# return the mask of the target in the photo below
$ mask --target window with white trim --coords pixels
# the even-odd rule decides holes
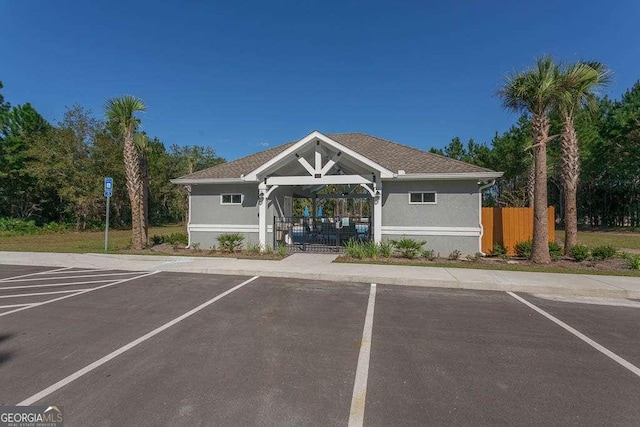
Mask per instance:
[[[241,205],[242,203],[242,194],[222,194],[221,197],[221,204],[224,205]]]
[[[409,204],[437,204],[436,192],[409,192]]]

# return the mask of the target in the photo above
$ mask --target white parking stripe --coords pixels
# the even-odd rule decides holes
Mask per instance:
[[[86,278],[97,277],[116,276],[120,276],[136,274],[142,273],[137,271],[133,271],[131,272],[113,273],[109,273],[89,275],[70,276],[60,277],[53,277],[55,278],[48,277],[28,278],[24,278],[12,280],[5,279],[0,281],[0,282],[4,283],[11,282],[9,283],[18,282],[38,281],[51,280],[65,279]]]
[[[376,294],[376,284],[371,284],[369,297],[363,332],[354,385],[348,427],[354,427],[363,425],[365,409],[367,385],[369,368],[371,344]]]
[[[46,271],[33,274],[59,274],[86,273],[104,271],[109,271],[109,269],[96,268],[94,269],[82,269],[78,268],[77,270],[74,270],[75,267],[68,267],[67,269],[58,271]]]
[[[110,283],[100,286],[83,290],[74,294],[68,295],[38,303],[33,304],[28,307],[17,308],[17,309],[2,313],[0,313],[0,317],[4,316],[18,312],[58,301],[80,295],[86,294],[86,293],[112,286],[126,282],[145,277],[159,273],[160,271],[157,270],[140,276],[129,278],[124,279],[114,282]]]
[[[0,309],[9,308],[11,308],[22,307],[34,305],[31,303],[27,303],[25,304],[20,304],[8,305],[0,306]]]
[[[251,278],[209,300],[193,309],[159,327],[137,339],[123,346],[109,354],[61,380],[47,388],[39,392],[17,404],[19,406],[28,406],[46,397],[59,389],[81,377],[127,351],[180,322],[242,287],[258,278],[260,276],[255,276]]]
[[[74,267],[65,267],[63,268],[56,269],[52,270],[49,270],[42,272],[31,273],[7,278],[0,279],[0,282],[5,281],[21,278],[40,274],[47,273],[52,273],[59,272],[73,268]]]
[[[58,291],[42,292],[32,293],[22,294],[8,295],[4,295],[0,296],[0,299],[11,298],[23,297],[38,296],[48,295],[55,294],[68,293],[79,292],[84,290],[86,289],[74,289],[72,290],[62,290]]]
[[[534,310],[555,323],[571,333],[624,367],[636,375],[640,377],[640,369],[626,360],[611,351],[562,321],[512,292],[506,292],[511,296]]]
[[[48,284],[24,285],[18,286],[10,286],[4,287],[0,286],[0,291],[5,290],[25,289],[32,288],[42,288],[49,287],[68,286],[79,285],[110,282],[113,282],[118,279],[106,279],[104,280],[100,280],[77,282],[60,283]]]

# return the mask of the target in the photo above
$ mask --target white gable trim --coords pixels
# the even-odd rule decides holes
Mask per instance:
[[[258,181],[260,176],[276,166],[282,165],[293,155],[304,146],[317,138],[324,143],[336,150],[341,152],[370,167],[374,171],[379,171],[381,178],[392,178],[394,173],[356,152],[348,148],[317,131],[314,131],[296,143],[273,158],[243,177],[243,181]]]

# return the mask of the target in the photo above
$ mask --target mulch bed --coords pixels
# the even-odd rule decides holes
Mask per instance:
[[[274,252],[269,254],[263,253],[259,254],[243,252],[233,252],[233,253],[218,251],[192,249],[181,247],[174,247],[171,245],[166,243],[162,243],[140,251],[128,250],[122,250],[118,252],[122,253],[152,255],[192,256],[193,257],[221,257],[247,259],[272,260],[280,260],[286,257]]]
[[[562,270],[569,270],[566,272],[574,272],[571,270],[581,270],[599,272],[634,272],[629,267],[627,260],[617,257],[604,260],[587,260],[579,262],[569,258],[564,258],[557,261],[553,261],[547,265],[535,264],[527,259],[512,257],[514,258],[503,259],[495,257],[488,257],[476,259],[467,259],[462,257],[457,260],[451,260],[444,258],[438,258],[431,261],[424,258],[417,258],[411,259],[396,257],[389,258],[363,259],[358,259],[345,256],[340,256],[336,262],[357,262],[355,263],[370,262],[380,264],[399,264],[446,267],[463,267],[474,268],[474,266],[488,269],[492,267],[499,269],[504,266],[522,267],[525,271],[528,267],[540,271],[546,268],[551,271]]]

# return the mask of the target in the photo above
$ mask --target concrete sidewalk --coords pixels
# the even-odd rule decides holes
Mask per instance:
[[[0,264],[95,268],[130,270],[156,270],[178,272],[278,277],[418,286],[522,292],[597,297],[640,299],[640,277],[630,277],[547,273],[431,267],[333,263],[336,254],[294,254],[280,261],[239,259],[231,258],[153,256],[137,255],[83,254],[42,253],[26,252],[0,252]]]

